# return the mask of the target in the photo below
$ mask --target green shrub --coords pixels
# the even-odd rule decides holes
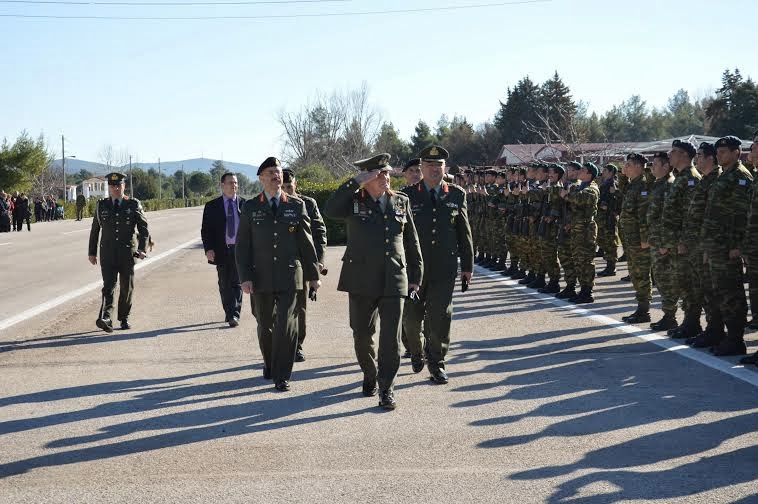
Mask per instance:
[[[173,199],[161,199],[141,200],[143,207],[146,212],[176,208],[192,207],[204,205],[207,202],[215,198],[215,197],[196,197],[183,199],[179,198]],[[76,216],[76,203],[70,201],[65,203],[64,208],[64,214],[66,219],[74,219]],[[87,204],[84,210],[84,217],[90,217],[94,216],[96,204],[98,198],[92,197],[88,199]],[[58,203],[63,202],[60,199]]]

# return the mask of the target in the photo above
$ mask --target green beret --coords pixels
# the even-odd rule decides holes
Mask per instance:
[[[264,170],[271,167],[281,167],[281,162],[275,157],[269,157],[258,167],[257,175],[261,175]]]
[[[696,155],[696,151],[695,147],[691,143],[677,139],[672,142],[672,148],[677,148],[682,150],[686,152],[690,157],[694,157]]]
[[[282,170],[283,174],[283,182],[286,183],[291,183],[296,177],[294,171],[290,168],[285,168]]]
[[[422,150],[418,155],[419,158],[424,161],[443,161],[449,158],[449,152],[441,146],[433,145]]]
[[[741,149],[741,141],[738,137],[730,135],[731,136],[726,136],[719,139],[715,144],[715,148],[717,149],[720,147],[726,147],[732,149]]]
[[[384,153],[368,158],[351,163],[362,171],[372,171],[376,170],[387,171],[392,171],[392,168],[389,163],[391,157],[390,154]]]
[[[420,165],[420,158],[414,158],[405,163],[405,164],[402,170],[404,172],[411,167]]]
[[[562,175],[565,174],[565,168],[561,165],[557,163],[552,163],[548,165],[548,169],[553,171]]]
[[[583,164],[583,168],[588,169],[586,170],[594,176],[592,177],[597,177],[599,174],[599,170],[597,166],[592,162],[586,162]]]
[[[571,161],[567,163],[567,167],[571,167],[572,168],[578,170],[582,168],[582,164],[577,161]]]
[[[604,168],[611,171],[614,175],[618,173],[618,167],[613,163],[609,163],[605,165]]]
[[[119,185],[124,182],[127,176],[125,174],[118,172],[113,172],[106,175],[106,179],[109,185],[113,185],[115,186]]]

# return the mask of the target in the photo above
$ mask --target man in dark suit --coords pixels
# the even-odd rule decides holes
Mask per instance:
[[[225,321],[232,327],[238,327],[242,300],[242,291],[236,264],[235,249],[240,218],[240,212],[245,200],[237,195],[238,187],[238,179],[234,173],[226,173],[221,177],[222,196],[207,203],[204,208],[201,231],[201,235],[206,256],[208,263],[215,265],[217,270],[219,291],[225,314]]]
[[[460,258],[461,282],[469,282],[472,277],[474,260],[472,234],[468,218],[466,192],[463,188],[443,181],[446,169],[445,161],[449,156],[448,151],[439,146],[430,146],[419,153],[423,178],[419,183],[402,189],[409,198],[413,218],[416,224],[423,256],[425,273],[418,302],[406,305],[407,314],[404,321],[411,353],[413,371],[419,373],[424,366],[421,327],[428,324],[428,334],[426,351],[431,379],[435,384],[445,384],[449,381],[445,369],[445,361],[450,341],[450,330],[453,310],[452,299]]]
[[[244,203],[237,236],[236,259],[243,292],[253,295],[258,338],[264,362],[264,378],[274,380],[276,391],[290,391],[290,380],[297,344],[296,292],[303,288],[304,280],[315,292],[320,286],[317,254],[312,240],[310,223],[304,202],[297,197],[289,196],[281,189],[283,176],[280,161],[270,156],[259,166],[258,175],[265,191]]]
[[[389,174],[392,170],[389,154],[382,154],[368,159],[354,162],[361,172],[343,184],[332,196],[325,206],[325,215],[330,218],[343,220],[346,226],[347,244],[337,290],[349,293],[350,325],[353,331],[355,350],[358,362],[364,374],[363,394],[368,397],[377,395],[377,381],[380,394],[379,407],[390,410],[396,407],[393,386],[400,362],[401,321],[405,299],[412,292],[415,298],[422,280],[423,264],[419,242],[407,196],[390,190]],[[378,367],[374,342],[377,315],[380,319]]]
[[[315,199],[297,193],[297,181],[293,170],[288,168],[283,170],[283,183],[282,188],[287,194],[302,199],[306,206],[306,210],[311,222],[311,232],[318,259],[320,274],[326,276],[327,270],[324,266],[324,257],[327,244],[327,232],[325,223]],[[298,345],[295,357],[295,362],[305,362],[305,356],[302,346],[306,337],[307,285],[304,281],[304,287],[297,292],[297,306],[296,311],[297,321]]]

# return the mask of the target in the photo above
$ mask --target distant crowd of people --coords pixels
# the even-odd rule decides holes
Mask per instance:
[[[64,215],[63,206],[51,195],[34,198],[34,202],[30,202],[29,197],[24,193],[15,192],[11,194],[0,189],[0,232],[21,231],[25,222],[27,231],[31,231],[32,215],[35,222],[49,221],[63,219]]]

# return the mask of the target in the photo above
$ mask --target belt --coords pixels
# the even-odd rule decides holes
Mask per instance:
[[[228,244],[226,245],[228,249],[233,249],[235,246],[235,244]]]

